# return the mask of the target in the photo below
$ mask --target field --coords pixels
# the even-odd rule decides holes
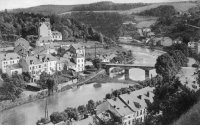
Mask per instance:
[[[150,5],[146,6],[133,9],[125,11],[120,11],[121,14],[126,14],[139,13],[143,11],[158,7],[158,6],[163,5],[170,5],[174,6],[177,11],[186,11],[193,7],[196,7],[197,5],[196,3],[188,2],[171,2],[169,3],[157,3]]]
[[[141,16],[134,15],[135,18],[133,19],[135,19],[137,24],[136,27],[138,28],[149,27],[156,22],[157,18],[155,17]]]

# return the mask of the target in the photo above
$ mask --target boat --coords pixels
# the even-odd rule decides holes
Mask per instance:
[[[93,86],[96,88],[98,88],[102,86],[101,83],[95,83]]]

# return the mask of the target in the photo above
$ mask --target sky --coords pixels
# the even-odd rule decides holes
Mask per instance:
[[[84,4],[96,2],[103,1],[111,1],[117,3],[135,3],[142,2],[146,3],[157,2],[169,2],[182,1],[186,1],[184,0],[0,0],[0,10],[8,9],[23,8],[31,7],[41,5],[51,4],[60,5],[69,5],[80,4]]]

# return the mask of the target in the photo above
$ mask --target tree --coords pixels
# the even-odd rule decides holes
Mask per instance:
[[[95,102],[93,100],[89,100],[87,106],[87,110],[91,113],[93,113],[95,108]]]
[[[52,121],[54,124],[58,123],[62,121],[66,121],[68,118],[68,117],[67,113],[63,112],[59,113],[60,112],[53,112],[50,116],[51,123]]]
[[[68,114],[68,118],[76,120],[78,120],[78,113],[76,109],[74,108],[68,108],[65,110],[66,111],[64,112]]]
[[[47,79],[46,83],[48,90],[50,96],[52,92],[53,95],[54,85],[55,87],[55,81],[54,80],[49,78],[50,79]]]
[[[157,60],[156,65],[155,63],[156,73],[160,75],[165,79],[168,80],[166,79],[170,79],[175,76],[178,72],[178,68],[177,68],[175,63],[174,62],[173,58],[167,53],[165,54],[164,54],[158,57]]]
[[[0,94],[3,95],[8,99],[13,101],[17,98],[19,98],[22,92],[23,92],[21,88],[16,86],[15,81],[12,80],[12,79],[8,79],[5,81],[4,82],[2,86],[2,91],[0,91]]]
[[[45,72],[43,72],[40,74],[40,78],[37,82],[38,85],[42,87],[40,88],[46,89],[47,88],[47,84],[46,83],[47,79],[51,78],[50,77],[50,75]]]
[[[78,106],[78,109],[77,109],[80,114],[85,114],[87,110],[85,106],[83,105]]]
[[[94,58],[96,59],[92,60],[92,62],[95,68],[100,69],[101,67],[101,60],[98,58]]]
[[[30,72],[23,72],[22,75],[25,82],[29,82],[31,78],[31,77],[29,73]]]
[[[153,118],[151,119],[154,119],[154,122],[158,122],[155,124],[158,124],[167,125],[171,123],[175,120],[177,119],[183,114],[192,106],[197,102],[198,97],[196,93],[183,86],[182,85],[178,79],[171,79],[167,81],[161,81],[160,84],[158,84],[154,91],[154,102],[149,104],[148,105],[148,116],[155,116],[161,111],[162,113],[160,118],[157,117],[156,120]]]

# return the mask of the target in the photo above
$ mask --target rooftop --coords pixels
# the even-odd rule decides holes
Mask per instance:
[[[109,99],[107,100],[113,108],[117,109],[115,110],[121,115],[119,116],[124,116],[132,114],[133,112],[129,107],[118,98],[114,98],[116,99]]]
[[[120,98],[125,102],[135,111],[136,111],[141,108],[142,108],[142,109],[147,107],[147,103],[149,102],[153,102],[153,98],[154,96],[153,92],[154,88],[152,87],[147,87],[140,89],[141,90],[134,91],[129,94],[126,94],[120,95]]]
[[[19,59],[21,57],[16,53],[0,53],[0,61],[4,61],[8,60]]]

